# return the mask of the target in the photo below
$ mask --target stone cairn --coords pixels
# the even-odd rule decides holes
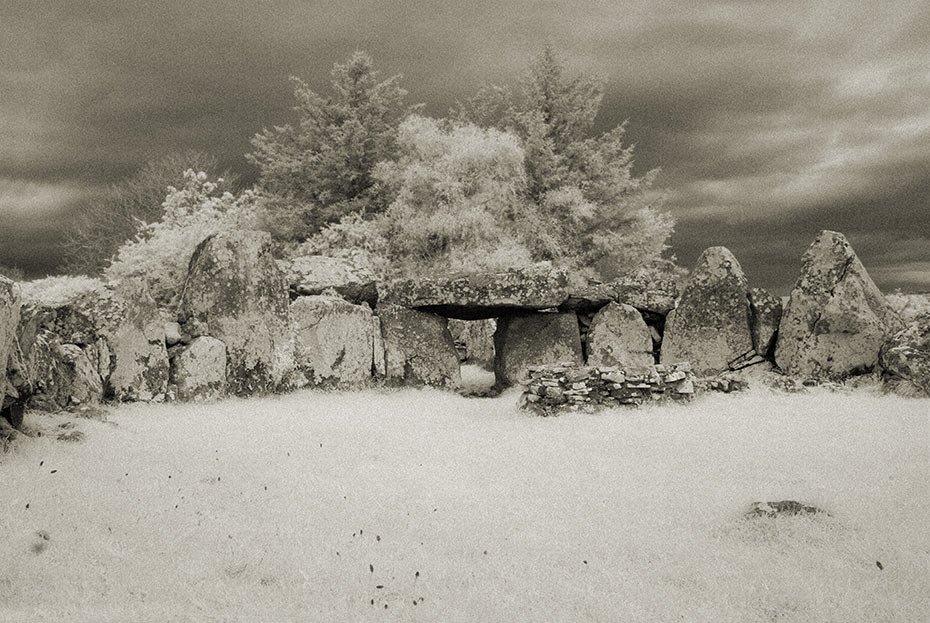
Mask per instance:
[[[579,366],[570,362],[563,362],[553,365],[541,365],[528,368],[528,377],[520,382],[524,387],[520,402],[521,406],[548,416],[563,408],[585,409],[623,405],[639,405],[649,402],[674,400],[687,401],[693,397],[695,390],[694,375],[688,362],[623,367],[613,366],[597,367]]]

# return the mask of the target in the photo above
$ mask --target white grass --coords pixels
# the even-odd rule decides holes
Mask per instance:
[[[26,423],[49,430],[68,419],[87,435],[82,443],[57,442],[52,435],[22,441],[0,459],[0,621],[54,621],[922,621],[930,608],[930,460],[928,456],[928,401],[844,393],[712,395],[692,405],[539,418],[516,411],[513,392],[496,399],[471,399],[433,391],[315,393],[197,406],[124,406],[109,413],[110,423],[59,416],[29,417]],[[752,501],[794,499],[830,510],[832,517],[742,520],[741,515]]]

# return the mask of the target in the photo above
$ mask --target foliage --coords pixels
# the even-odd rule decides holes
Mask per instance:
[[[101,280],[80,275],[66,276],[52,276],[31,281],[26,281],[21,284],[22,300],[28,303],[34,303],[51,306],[63,304],[89,292],[102,293],[106,290],[105,285]]]
[[[376,163],[394,156],[398,124],[412,111],[403,103],[406,91],[399,86],[400,75],[379,82],[370,57],[362,52],[355,52],[345,64],[336,64],[331,73],[332,97],[324,97],[311,90],[309,85],[297,78],[292,78],[298,118],[297,126],[286,125],[264,130],[252,138],[253,151],[246,158],[260,169],[259,187],[264,191],[285,201],[267,204],[266,222],[277,237],[301,240],[328,223],[336,222],[344,215],[363,210],[376,211],[386,204],[374,183],[372,171]]]
[[[159,220],[163,213],[162,204],[169,186],[181,186],[184,182],[184,170],[191,169],[214,175],[218,174],[218,164],[215,157],[198,151],[188,151],[169,155],[147,163],[132,176],[109,186],[103,195],[86,200],[75,212],[76,218],[64,243],[64,268],[67,273],[99,275],[115,255],[120,246],[140,233],[146,224]],[[222,176],[225,188],[230,188],[235,179],[227,173]]]
[[[0,264],[0,275],[14,281],[24,281],[26,276],[25,271],[18,267],[9,265]]]
[[[222,230],[235,229],[251,229],[256,226],[255,205],[257,200],[254,192],[246,191],[237,197],[223,189],[222,179],[210,181],[206,173],[187,170],[184,174],[184,184],[178,188],[171,187],[163,203],[164,213],[160,220],[145,226],[134,239],[120,247],[117,258],[105,271],[107,278],[117,280],[128,277],[140,277],[146,281],[153,296],[160,304],[170,305],[175,304],[187,273],[190,259],[198,244],[207,237]]]

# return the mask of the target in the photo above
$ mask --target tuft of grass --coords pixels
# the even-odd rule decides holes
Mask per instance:
[[[930,609],[928,402],[861,392],[783,394],[758,389],[739,395],[705,395],[692,404],[536,418],[515,409],[515,393],[479,401],[433,390],[305,392],[284,396],[193,405],[125,405],[109,412],[106,421],[26,414],[31,426],[53,430],[66,421],[85,434],[82,444],[62,443],[49,434],[19,442],[0,461],[5,503],[0,508],[0,621],[241,621],[374,620],[421,621],[917,621]],[[830,512],[746,519],[752,501],[796,500]]]

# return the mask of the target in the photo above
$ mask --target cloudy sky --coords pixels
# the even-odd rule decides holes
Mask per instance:
[[[153,158],[192,147],[210,152],[247,178],[255,175],[243,158],[250,137],[264,127],[289,121],[292,96],[287,76],[296,75],[325,92],[330,68],[358,48],[369,52],[385,76],[401,72],[411,101],[427,103],[426,113],[441,117],[455,99],[467,97],[483,82],[512,84],[529,59],[550,43],[573,70],[598,74],[608,83],[600,123],[605,128],[626,120],[640,171],[661,166],[659,184],[669,192],[669,207],[679,222],[672,244],[680,262],[690,266],[704,247],[724,244],[736,254],[753,283],[786,294],[796,277],[801,254],[820,228],[844,231],[882,289],[930,290],[930,4],[924,0],[885,2],[846,0],[774,0],[684,3],[672,0],[375,0],[332,2],[301,0],[0,0],[0,261],[41,275],[55,268],[57,245],[74,205]]]

